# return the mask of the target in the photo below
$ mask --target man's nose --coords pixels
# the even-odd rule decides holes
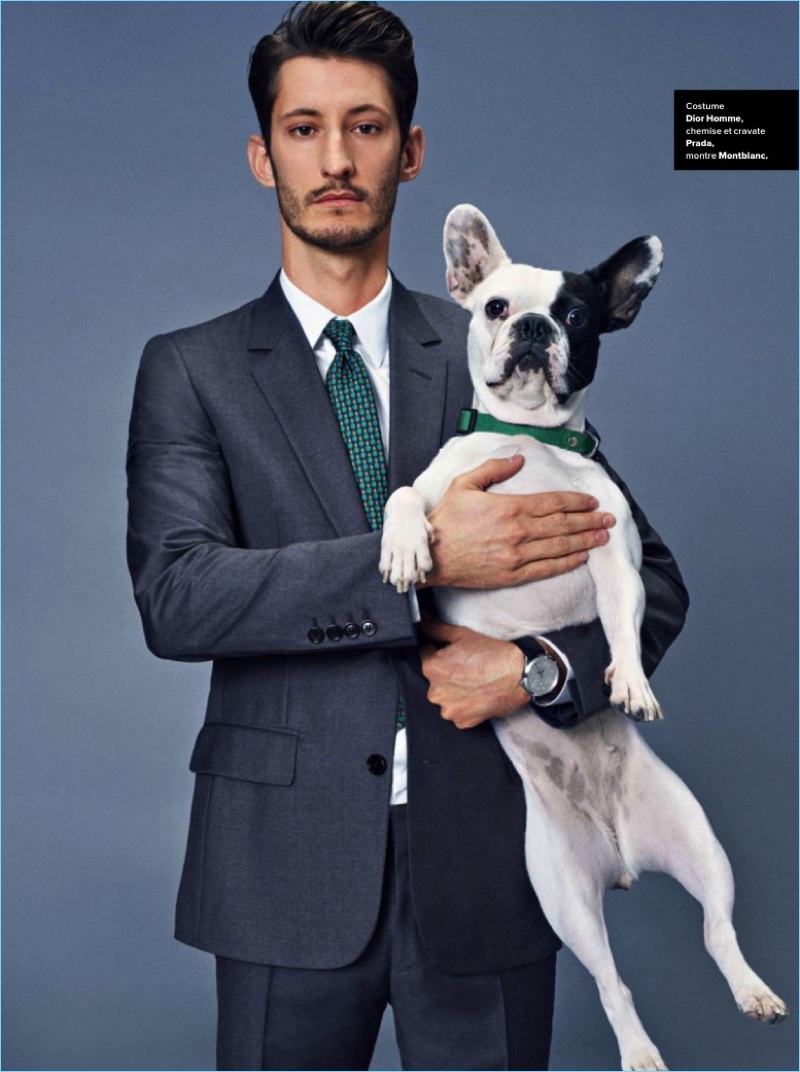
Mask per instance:
[[[350,176],[354,169],[353,161],[344,138],[338,135],[326,139],[324,147],[322,163],[322,170],[325,175],[335,178],[345,178]]]

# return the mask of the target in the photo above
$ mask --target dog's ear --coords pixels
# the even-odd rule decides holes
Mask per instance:
[[[604,305],[605,321],[600,330],[606,332],[628,327],[634,320],[643,302],[655,284],[661,268],[663,257],[662,243],[656,236],[642,236],[628,243],[600,265],[586,273],[600,289]]]
[[[487,218],[475,206],[463,204],[455,207],[448,215],[444,230],[444,249],[447,268],[446,278],[448,290],[453,298],[460,304],[464,304],[473,290],[493,271],[502,264],[510,262]]]

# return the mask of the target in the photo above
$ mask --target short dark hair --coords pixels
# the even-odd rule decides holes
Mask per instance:
[[[399,18],[376,3],[357,0],[342,2],[313,0],[307,3],[294,3],[274,32],[261,38],[250,54],[248,85],[265,143],[269,147],[272,111],[277,94],[278,74],[283,63],[290,59],[303,56],[319,58],[337,57],[358,59],[378,65],[385,72],[399,121],[402,146],[406,142],[411,126],[418,88],[412,36]]]

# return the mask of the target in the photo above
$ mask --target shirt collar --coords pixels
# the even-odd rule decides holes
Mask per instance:
[[[392,289],[392,275],[387,272],[387,279],[380,292],[367,304],[347,318],[353,325],[362,355],[376,368],[382,367],[388,355],[388,318]],[[318,349],[323,330],[329,321],[337,315],[298,288],[281,268],[280,283],[286,298],[299,321],[312,349]]]

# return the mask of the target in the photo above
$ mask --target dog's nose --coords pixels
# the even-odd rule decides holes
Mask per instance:
[[[520,341],[528,343],[541,343],[547,340],[552,333],[552,324],[544,315],[529,313],[520,317],[515,324],[515,330]]]

